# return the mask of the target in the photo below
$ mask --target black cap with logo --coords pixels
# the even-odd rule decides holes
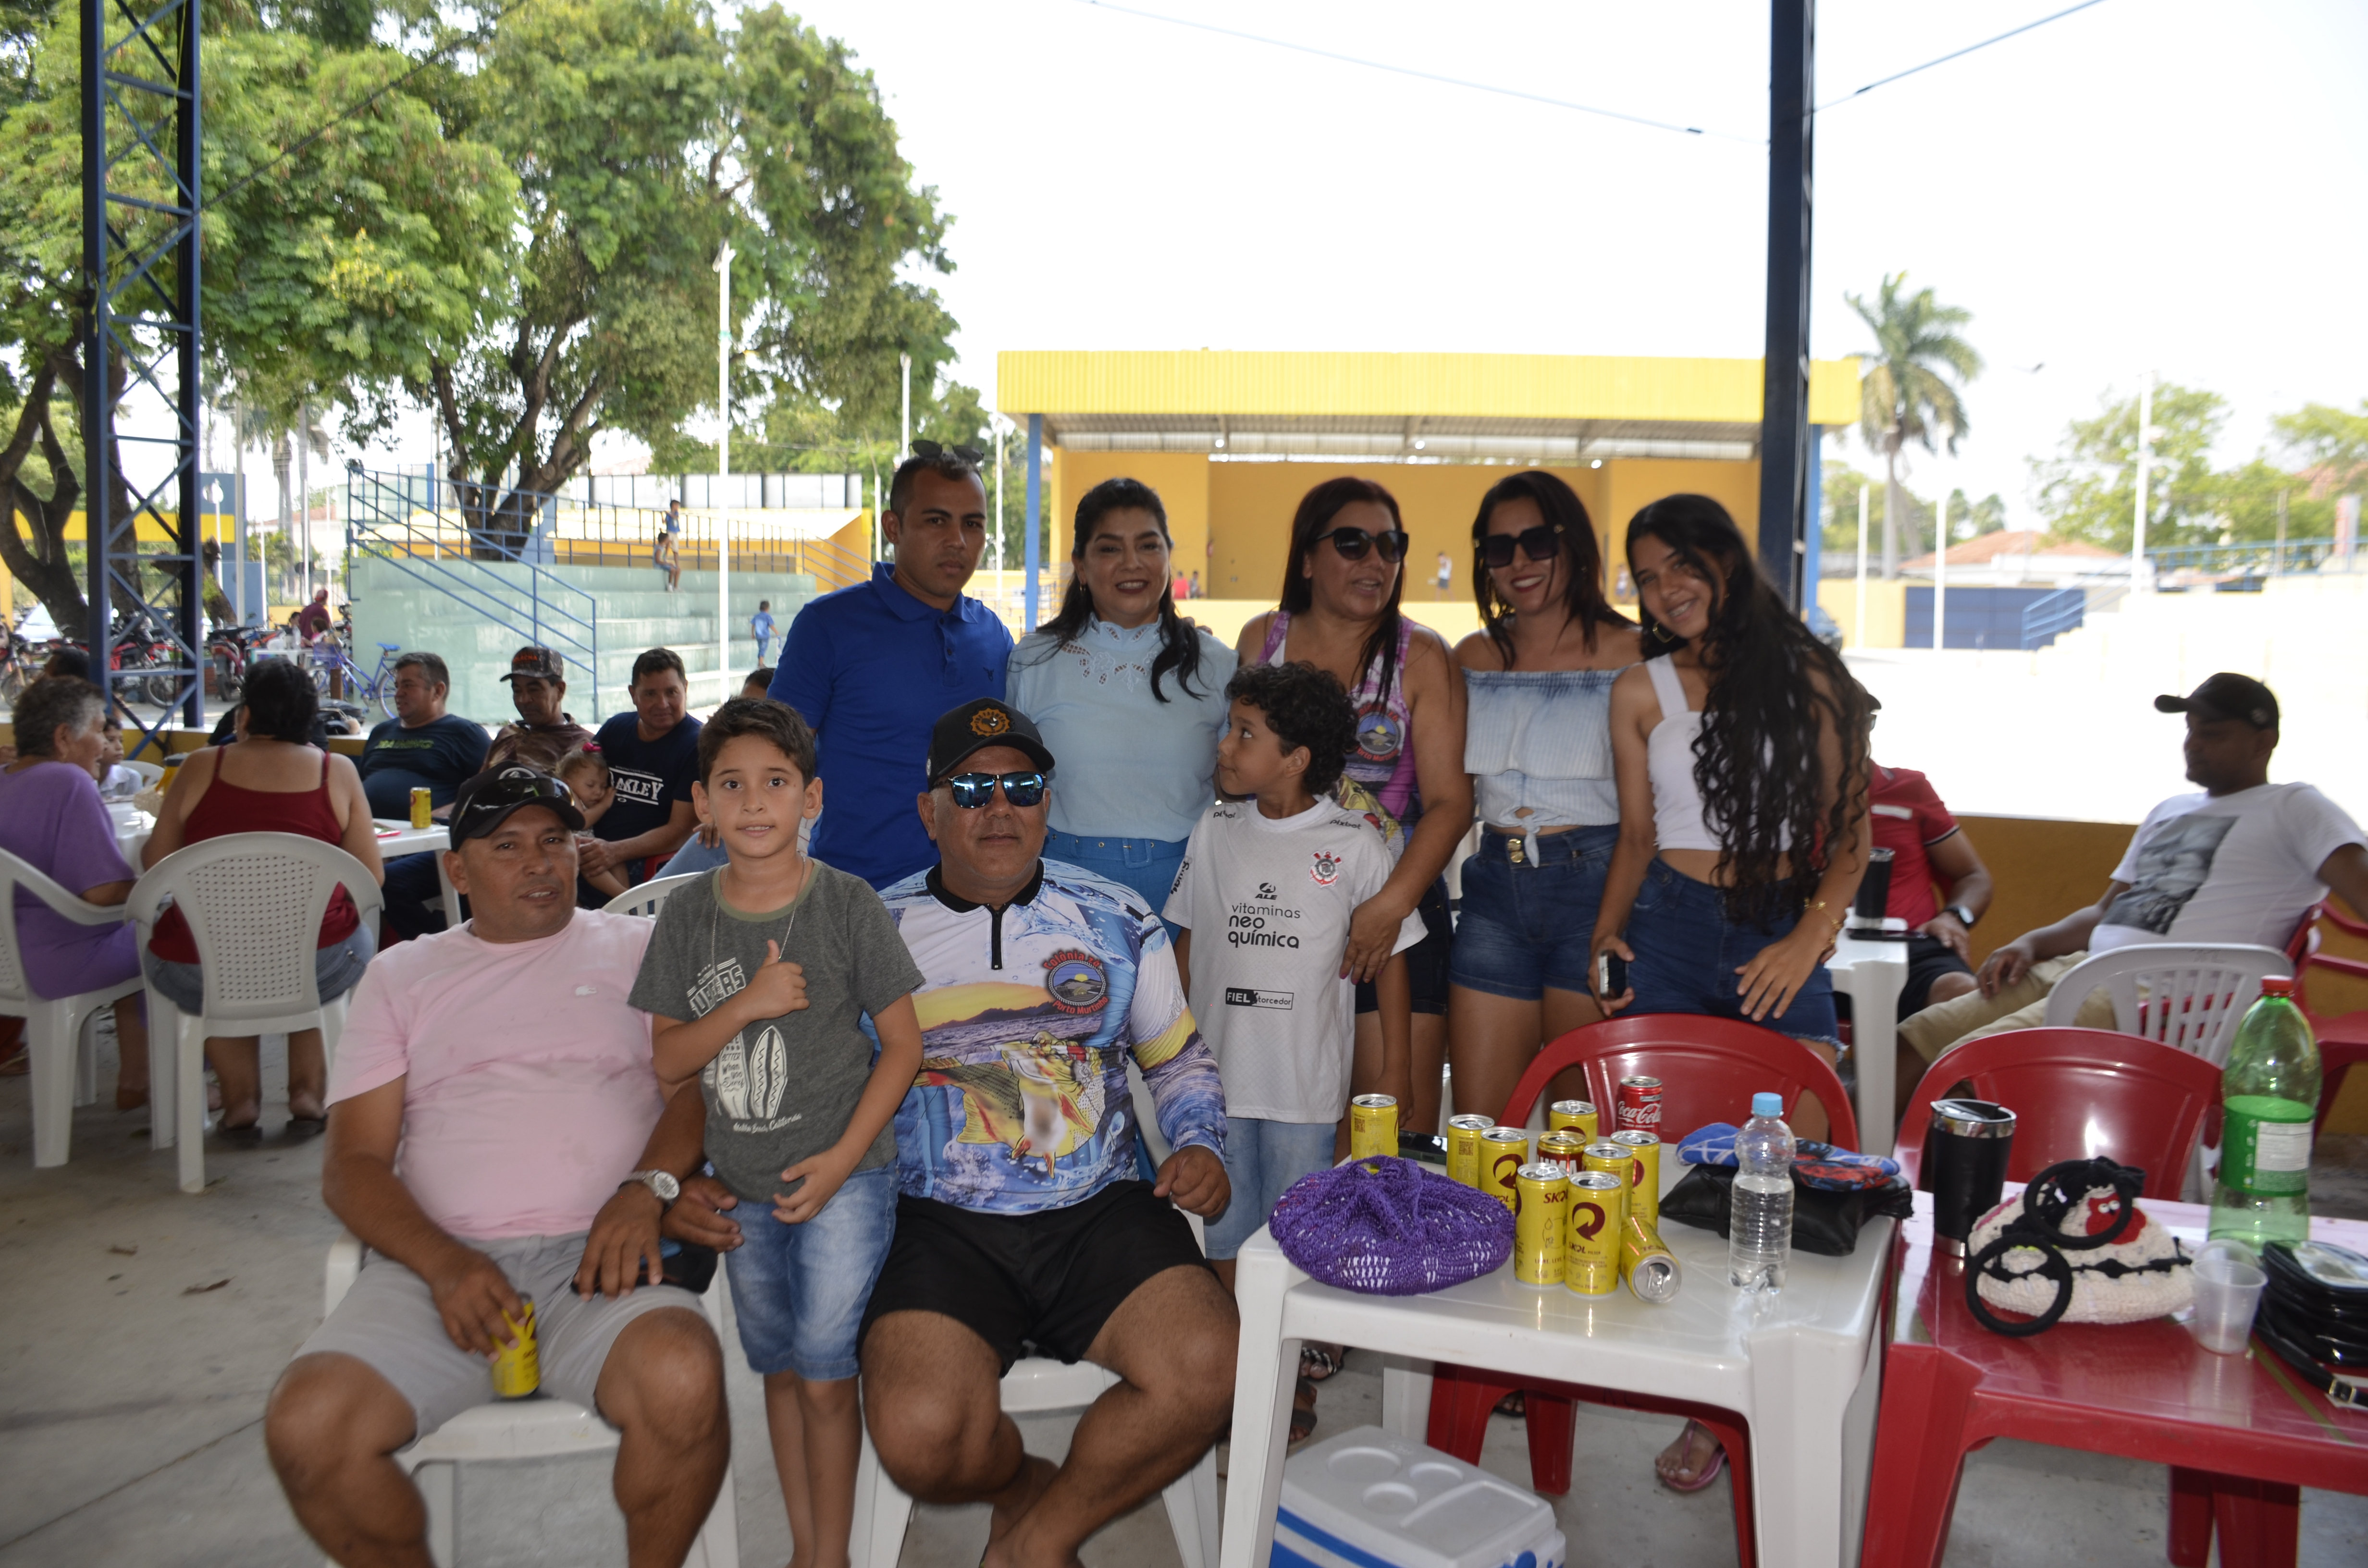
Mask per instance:
[[[932,789],[952,773],[962,761],[980,750],[1007,745],[1023,752],[1041,770],[1051,771],[1056,764],[1034,723],[1024,714],[996,699],[982,697],[946,711],[933,725],[928,755],[927,778]]]
[[[505,683],[519,678],[533,678],[557,681],[564,678],[564,658],[557,651],[547,647],[529,646],[519,649],[514,655],[508,672],[499,679]]]
[[[450,816],[449,836],[454,849],[467,839],[491,834],[518,810],[535,806],[550,809],[571,830],[581,831],[587,825],[567,786],[551,774],[526,765],[512,765],[477,774],[460,785]]]
[[[2278,702],[2268,687],[2254,678],[2224,671],[2210,676],[2185,698],[2169,695],[2157,696],[2153,706],[2165,713],[2192,713],[2207,720],[2240,720],[2259,730],[2277,729],[2280,722]]]

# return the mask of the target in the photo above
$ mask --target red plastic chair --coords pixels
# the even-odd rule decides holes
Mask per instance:
[[[2201,1057],[2138,1037],[2108,1030],[2057,1028],[2012,1031],[1970,1040],[1950,1050],[1930,1066],[1912,1095],[1893,1156],[1919,1187],[1920,1147],[1930,1123],[1930,1106],[1961,1082],[1972,1082],[1975,1096],[2006,1106],[2018,1116],[2008,1178],[2025,1183],[2052,1163],[2103,1155],[2146,1171],[2146,1196],[2176,1201],[2207,1110],[2218,1105],[2223,1071]]]
[[[2026,1183],[2052,1163],[2103,1155],[2146,1171],[2146,1196],[2177,1201],[2207,1109],[2217,1107],[2223,1072],[2194,1054],[2115,1030],[2032,1028],[1968,1040],[1932,1062],[1912,1094],[1893,1155],[1919,1188],[1921,1143],[1929,1126],[1930,1105],[1959,1083],[1970,1081],[1975,1096],[2013,1108],[2017,1119],[2008,1179]],[[1870,1540],[1896,1540],[1917,1533],[1907,1521],[1953,1497],[1964,1453],[1999,1436],[2023,1436],[2016,1428],[2011,1403],[1984,1402],[1978,1392],[1961,1401],[1915,1401],[1920,1462],[1908,1466],[1912,1476],[1884,1476],[1886,1445],[1897,1447],[1903,1435],[1876,1431],[1877,1477],[1870,1491]],[[2214,1529],[2214,1483],[2204,1472],[2172,1467],[2169,1554],[2174,1563],[2202,1568]],[[2269,1517],[2234,1493],[2217,1499],[2225,1537],[2250,1530]],[[1945,1501],[1914,1494],[1940,1489]]]
[[[1854,1148],[1858,1137],[1854,1112],[1832,1067],[1801,1042],[1756,1025],[1699,1015],[1649,1015],[1614,1018],[1572,1031],[1543,1048],[1522,1075],[1504,1108],[1501,1124],[1522,1126],[1550,1080],[1572,1067],[1582,1068],[1608,1133],[1619,1078],[1648,1074],[1663,1079],[1663,1128],[1670,1133],[1664,1158],[1684,1133],[1709,1122],[1743,1120],[1754,1092],[1781,1093],[1789,1117],[1804,1090],[1816,1094],[1827,1111],[1835,1143]],[[1748,1426],[1734,1413],[1634,1391],[1517,1379],[1498,1372],[1442,1364],[1435,1368],[1427,1439],[1429,1445],[1473,1463],[1478,1461],[1489,1413],[1508,1392],[1523,1392],[1533,1488],[1543,1494],[1567,1493],[1572,1461],[1576,1402],[1687,1415],[1713,1434],[1727,1453],[1741,1568],[1753,1568],[1755,1553]]]
[[[2289,955],[2295,960],[2297,983],[2296,1000],[2308,1017],[2322,1057],[2322,1089],[2314,1129],[2315,1138],[2321,1131],[2351,1068],[2368,1062],[2368,1009],[2324,1017],[2310,1011],[2305,986],[2310,970],[2317,968],[2356,978],[2368,979],[2368,961],[2325,954],[2321,951],[2316,924],[2320,919],[2351,936],[2368,939],[2368,924],[2355,921],[2324,902],[2313,910]]]

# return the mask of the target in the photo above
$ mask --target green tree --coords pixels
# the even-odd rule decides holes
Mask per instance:
[[[1970,500],[1965,492],[1961,488],[1952,491],[1948,501],[1948,529],[1952,542],[1975,539],[1991,533],[2004,531],[2007,526],[2006,506],[2001,495],[1994,493],[1977,502]]]
[[[2116,397],[2109,391],[2096,417],[2070,422],[2055,457],[2030,460],[2040,510],[2053,535],[2124,552],[2131,548],[2135,502],[2135,468],[2139,397]],[[2146,543],[2150,549],[2215,541],[2224,529],[2220,516],[2226,487],[2211,467],[2210,452],[2226,420],[2226,400],[2208,391],[2165,382],[2155,387],[2150,408],[2156,433],[2148,465]]]
[[[1983,358],[1958,332],[1973,319],[1964,308],[1941,305],[1930,289],[1905,294],[1906,273],[1884,276],[1873,303],[1853,293],[1844,297],[1873,335],[1876,345],[1861,381],[1861,435],[1871,449],[1884,455],[1886,494],[1896,498],[1899,488],[1898,457],[1905,443],[1913,439],[1931,452],[1938,434],[1952,455],[1970,426],[1958,387],[1980,375]],[[1904,540],[1895,519],[1905,521],[1905,507],[1896,504],[1885,506],[1882,575],[1896,577],[1903,543],[1913,552],[1913,537]]]
[[[2357,413],[2327,404],[2308,403],[2295,413],[2274,417],[2271,426],[2282,442],[2302,459],[2305,468],[2318,471],[2313,474],[2314,487],[2323,492],[2357,490],[2368,477],[2368,399],[2363,399]]]

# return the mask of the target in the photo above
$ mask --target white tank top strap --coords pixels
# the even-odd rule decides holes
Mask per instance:
[[[1663,720],[1681,717],[1690,710],[1683,685],[1669,657],[1645,659],[1645,665],[1660,707]]]

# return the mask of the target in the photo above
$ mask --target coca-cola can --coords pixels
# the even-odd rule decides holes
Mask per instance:
[[[1652,1132],[1657,1137],[1661,1126],[1663,1082],[1659,1077],[1640,1075],[1622,1078],[1618,1082],[1615,1112],[1618,1131],[1639,1131]]]

